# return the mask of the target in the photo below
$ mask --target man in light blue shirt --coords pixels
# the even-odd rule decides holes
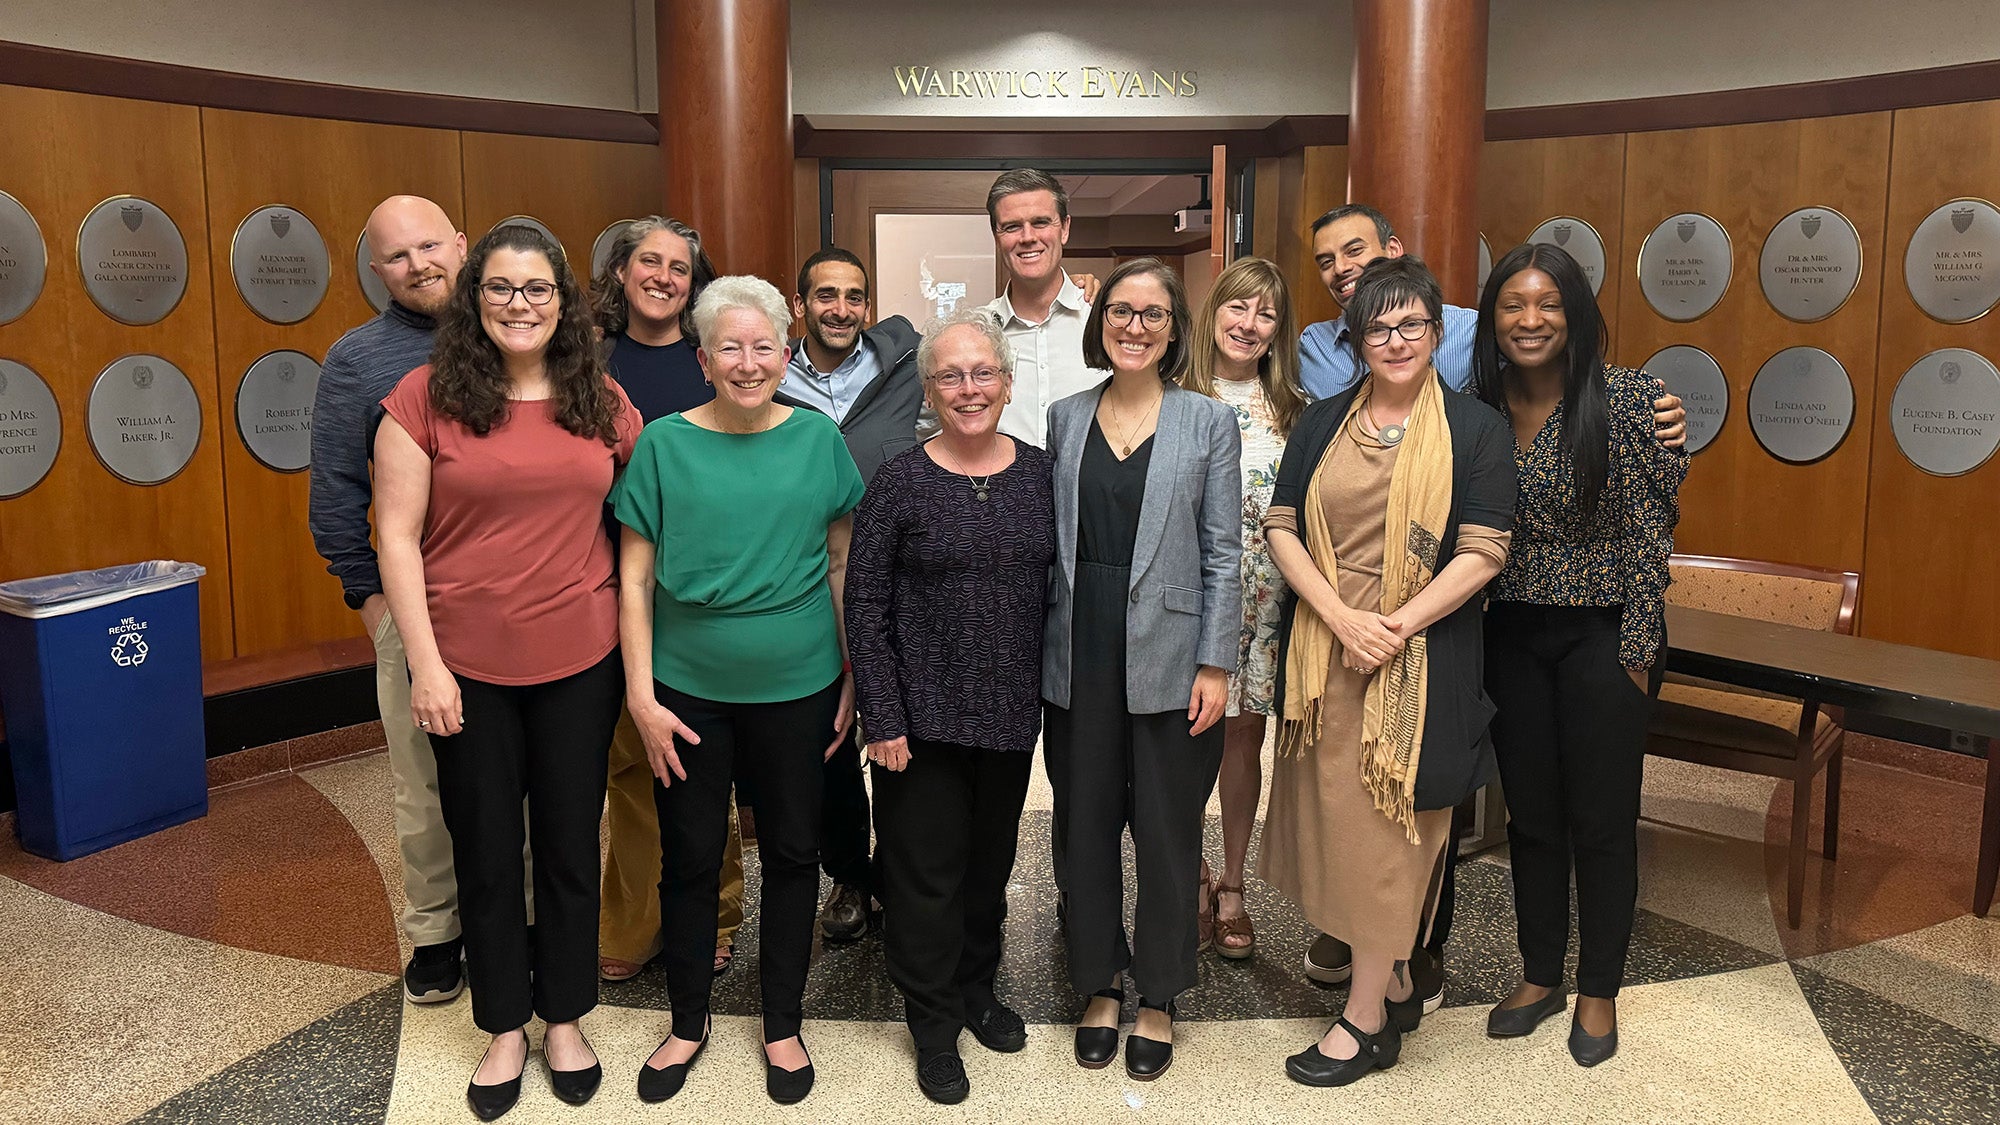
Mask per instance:
[[[1345,307],[1363,267],[1377,258],[1399,258],[1406,252],[1384,214],[1364,204],[1346,204],[1326,212],[1312,224],[1311,237],[1314,260],[1322,280],[1338,304]],[[1357,383],[1362,372],[1343,317],[1308,325],[1300,337],[1301,383],[1313,400],[1331,398]],[[1443,308],[1443,336],[1434,361],[1446,384],[1456,390],[1467,390],[1471,379],[1476,310],[1447,304]]]

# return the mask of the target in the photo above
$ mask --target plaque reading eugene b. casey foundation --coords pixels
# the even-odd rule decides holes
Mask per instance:
[[[2000,447],[2000,370],[1983,356],[1965,349],[1948,348],[1932,352],[1917,360],[1898,382],[1891,404],[1891,426],[1902,453],[1919,469],[1937,476],[1959,476],[1982,466]]]
[[[179,303],[186,291],[188,266],[186,245],[174,221],[153,202],[133,196],[116,196],[97,204],[82,221],[77,238],[79,268],[87,293],[102,311],[117,321],[131,325],[150,325],[164,319]]]

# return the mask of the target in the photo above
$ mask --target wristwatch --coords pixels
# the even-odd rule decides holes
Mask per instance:
[[[359,611],[372,593],[354,588],[348,588],[343,591],[343,601],[349,609]]]

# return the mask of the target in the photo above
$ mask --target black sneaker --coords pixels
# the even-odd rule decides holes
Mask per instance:
[[[1409,963],[1413,987],[1412,999],[1421,999],[1423,1014],[1428,1015],[1436,1012],[1441,1005],[1444,993],[1445,975],[1441,957],[1424,948],[1415,951]]]
[[[463,944],[461,939],[453,939],[446,942],[416,947],[403,975],[406,995],[411,1002],[422,1004],[442,1003],[456,998],[464,988],[462,965]]]
[[[1329,986],[1347,982],[1352,976],[1352,949],[1347,943],[1326,934],[1318,934],[1304,959],[1304,970],[1308,978],[1315,983]]]
[[[843,884],[835,884],[821,912],[819,923],[822,936],[825,941],[840,944],[859,940],[868,932],[870,921],[867,898],[860,890]]]
[[[935,1054],[920,1055],[917,1071],[918,1082],[921,1090],[928,1099],[936,1103],[949,1105],[963,1102],[969,1094],[969,1082],[960,1057],[954,1053],[940,1052]]]

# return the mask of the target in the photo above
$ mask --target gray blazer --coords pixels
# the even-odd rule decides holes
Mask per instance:
[[[1169,383],[1161,405],[1133,556],[1127,628],[1127,688],[1129,712],[1143,714],[1186,710],[1198,666],[1207,665],[1233,672],[1237,666],[1243,612],[1240,575],[1242,549],[1239,423],[1233,410],[1216,400]],[[1059,707],[1071,706],[1074,583],[1078,545],[1079,469],[1091,421],[1107,382],[1051,404],[1048,414],[1048,449],[1053,458],[1058,557],[1050,577],[1050,608],[1043,641],[1043,699]]]

